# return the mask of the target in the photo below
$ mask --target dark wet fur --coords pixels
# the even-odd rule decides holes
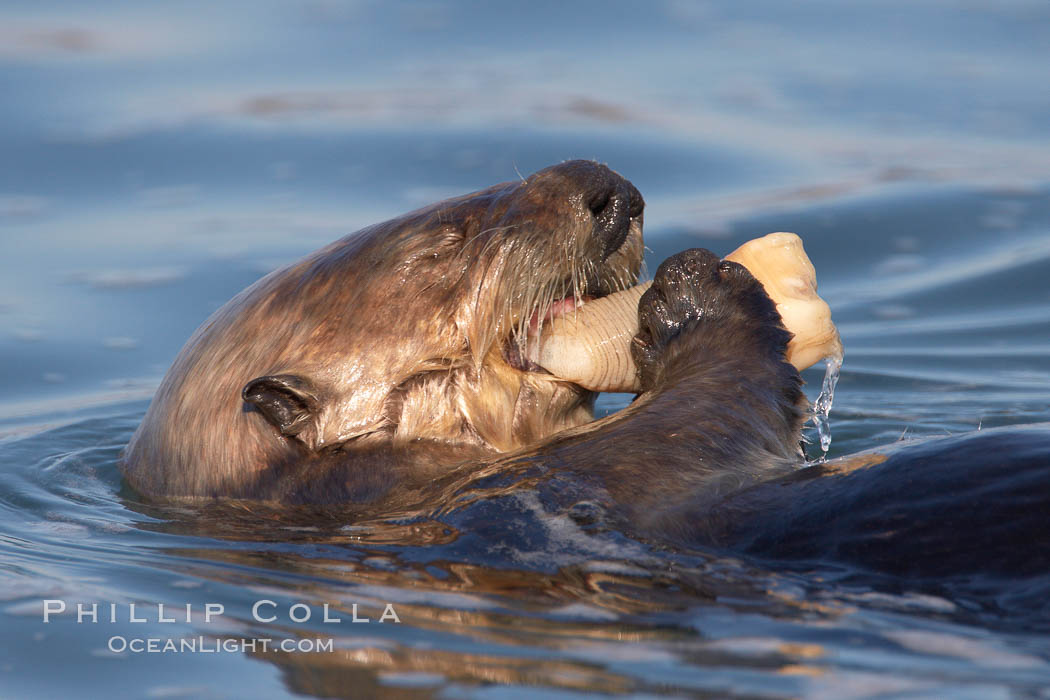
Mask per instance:
[[[1046,536],[1050,513],[1050,431],[1037,428],[1001,428],[898,447],[885,454],[861,455],[803,469],[781,479],[739,492],[708,509],[694,513],[697,526],[706,526],[709,541],[766,558],[807,562],[834,561],[847,562],[910,579],[934,579],[971,573],[1010,577],[1050,574],[1050,537]]]

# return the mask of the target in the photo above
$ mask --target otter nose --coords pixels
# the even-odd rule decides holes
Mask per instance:
[[[606,168],[606,170],[614,178],[598,187],[585,201],[595,220],[595,232],[602,244],[602,258],[605,259],[621,247],[629,234],[631,218],[638,216],[644,208],[644,202],[639,192],[630,182]]]
[[[606,166],[592,161],[577,160],[566,162],[548,169],[548,172],[556,173],[569,182],[580,198],[582,203],[594,218],[594,232],[602,247],[602,259],[606,258],[621,247],[629,234],[631,219],[640,215],[644,208],[644,200],[636,187],[629,181]]]

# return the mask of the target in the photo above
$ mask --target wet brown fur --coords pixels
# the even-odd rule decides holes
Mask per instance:
[[[517,181],[437,204],[340,239],[289,267],[274,272],[238,295],[210,318],[187,343],[163,381],[140,428],[126,450],[123,466],[128,481],[145,494],[167,496],[268,496],[246,489],[272,465],[333,449],[346,453],[378,446],[396,449],[421,441],[462,448],[466,458],[515,450],[592,419],[593,394],[571,385],[514,369],[503,360],[503,342],[526,326],[533,313],[570,294],[611,293],[636,281],[642,251],[640,215],[631,225],[631,234],[620,249],[603,261],[599,241],[592,235],[593,217],[571,170],[560,166]],[[295,438],[281,436],[241,399],[241,388],[252,378],[268,375],[294,375],[308,378],[320,398],[320,413]]]
[[[510,472],[540,462],[579,479],[593,495],[643,525],[674,529],[675,512],[783,471],[795,461],[804,405],[798,374],[782,358],[789,336],[760,285],[739,266],[723,268],[707,251],[683,253],[662,266],[640,306],[643,328],[635,347],[645,390],[627,410],[593,423],[594,393],[506,361],[533,317],[563,297],[608,294],[636,283],[642,255],[640,195],[629,219],[619,211],[626,238],[599,236],[603,190],[638,192],[606,167],[576,160],[540,171],[528,178],[443,202],[348,236],[250,286],[211,317],[187,343],[166,376],[123,458],[124,475],[138,491],[153,497],[231,497],[293,502],[374,502],[396,493],[401,503],[467,493],[494,470]],[[240,392],[254,377],[299,377],[313,409],[283,435]]]

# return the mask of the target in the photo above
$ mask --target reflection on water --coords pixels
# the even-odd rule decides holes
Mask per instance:
[[[938,2],[550,3],[197,2],[144,7],[109,1],[88,5],[10,2],[0,11],[0,72],[7,97],[0,122],[0,439],[0,689],[12,697],[114,696],[533,697],[538,691],[657,695],[864,697],[877,694],[974,697],[1042,692],[1050,684],[1045,575],[1004,585],[976,578],[922,586],[839,566],[777,568],[711,551],[673,552],[576,518],[544,519],[525,500],[512,504],[522,531],[453,515],[348,522],[330,511],[273,511],[245,503],[196,510],[145,503],[123,487],[115,463],[163,371],[206,315],[261,275],[347,232],[437,199],[487,186],[571,157],[602,159],[631,179],[645,195],[649,270],[669,254],[697,245],[724,253],[756,235],[784,229],[802,234],[848,351],[835,402],[832,458],[897,441],[1045,421],[1050,413],[1050,108],[1045,47],[1050,11],[1042,0],[946,4]],[[106,648],[113,637],[334,640],[331,653],[134,654]],[[139,605],[154,622],[77,623],[74,614],[41,623],[42,599]],[[155,622],[159,604],[194,607],[190,621]],[[251,608],[260,599],[273,600],[279,620],[259,623]],[[323,622],[323,605],[341,617],[368,616],[370,624]],[[314,612],[308,622],[293,622],[287,611],[300,602]],[[623,408],[628,396],[601,398],[600,413]],[[386,603],[394,604],[402,623],[377,623]],[[811,400],[822,382],[817,369],[805,372]],[[208,602],[226,607],[219,619],[203,619]]]

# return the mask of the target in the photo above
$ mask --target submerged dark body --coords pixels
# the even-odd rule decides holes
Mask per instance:
[[[726,523],[719,539],[735,547],[772,559],[836,560],[857,563],[884,572],[906,577],[935,577],[972,572],[1031,577],[1050,573],[1050,540],[1046,529],[1050,516],[1050,432],[1040,425],[1029,428],[1002,428],[898,447],[885,454],[861,455],[807,468],[770,485],[746,490],[714,508],[708,518]]]
[[[766,558],[844,560],[896,575],[939,577],[971,573],[1026,575],[1046,571],[1047,545],[1039,527],[1050,513],[1050,437],[1038,431],[1006,431],[931,443],[796,471],[805,405],[799,374],[783,358],[789,336],[764,290],[745,269],[701,249],[682,252],[661,265],[638,308],[642,330],[633,345],[643,391],[628,409],[592,423],[593,394],[525,363],[515,349],[521,334],[561,298],[605,295],[635,283],[641,258],[641,197],[631,184],[603,166],[577,161],[542,170],[527,179],[444,202],[350,236],[255,284],[214,315],[188,343],[167,376],[125,455],[124,473],[133,486],[151,497],[199,499],[230,498],[345,507],[348,517],[392,517],[401,512],[450,512],[464,504],[535,491],[545,511],[682,547],[701,545],[730,548]]]

